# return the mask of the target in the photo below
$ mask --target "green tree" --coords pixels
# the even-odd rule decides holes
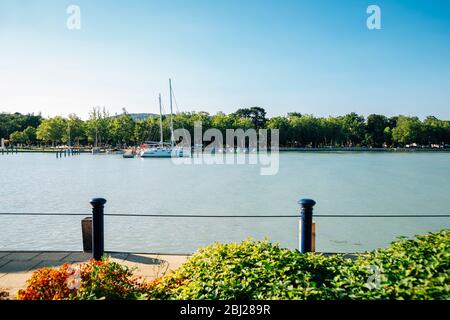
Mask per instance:
[[[109,123],[110,135],[111,140],[117,145],[121,145],[123,144],[127,145],[134,141],[135,129],[135,123],[132,118],[124,108],[123,113],[119,116],[114,117]]]
[[[279,131],[279,142],[280,146],[287,146],[290,142],[290,128],[288,119],[285,117],[278,116],[280,117],[274,117],[268,120],[267,124],[267,128],[270,129],[278,129]]]
[[[225,137],[226,129],[230,129],[234,128],[234,125],[236,117],[235,115],[227,115],[222,112],[219,112],[211,118],[211,127],[215,128],[221,131]]]
[[[448,122],[440,120],[433,116],[428,116],[423,123],[423,142],[427,144],[445,144],[447,139],[446,138],[448,130]]]
[[[9,114],[11,113],[0,113],[0,138],[8,138],[10,134],[16,131],[23,131],[29,126],[36,128],[41,123],[42,119],[41,115],[37,115],[31,114],[23,115],[19,113]]]
[[[383,135],[384,133],[384,139],[387,145],[392,145],[393,141],[392,138],[392,129],[390,127],[386,127],[384,130]]]
[[[288,118],[295,117],[301,117],[302,115],[301,113],[297,112],[290,112],[286,115],[289,115],[287,116]]]
[[[145,119],[136,121],[134,128],[134,140],[137,144],[141,144],[145,142],[146,141],[150,140],[150,133],[152,128],[151,123],[149,120],[151,118],[149,118]]]
[[[326,118],[322,118],[321,121],[322,125],[321,126],[321,132],[323,139],[323,144],[326,146],[343,146],[346,142],[346,136],[344,132],[344,129],[339,118],[333,117]]]
[[[37,138],[36,132],[36,128],[32,127],[33,126],[29,126],[22,132],[25,134],[26,138],[26,143],[30,145],[31,144],[35,143]]]
[[[36,139],[36,129],[30,126],[25,129],[26,130],[20,131],[16,131],[11,134],[9,138],[14,142],[17,143],[26,143],[29,145],[37,140]]]
[[[85,122],[85,130],[88,142],[95,144],[99,146],[103,143],[107,143],[110,138],[110,125],[111,119],[108,113],[105,108],[102,109],[99,107],[92,109],[89,115],[89,119]]]
[[[173,116],[174,128],[184,128],[194,135],[194,123],[200,120],[204,131],[210,128],[220,129],[225,138],[227,129],[244,129],[257,128],[280,129],[280,146],[310,146],[314,147],[335,146],[357,146],[361,145],[379,147],[383,144],[401,146],[412,143],[450,145],[450,121],[429,116],[422,122],[416,117],[395,116],[388,118],[382,115],[370,114],[365,122],[364,117],[354,113],[336,117],[319,118],[312,115],[303,115],[297,112],[289,113],[285,116],[280,116],[266,119],[265,110],[258,107],[240,109],[234,113],[226,114],[219,112],[212,116],[206,112],[186,112],[178,113]],[[69,115],[67,119],[60,117],[42,119],[40,115],[13,113],[0,113],[0,137],[9,138],[16,142],[32,144],[38,139],[55,144],[68,141],[82,143],[88,143],[125,145],[160,140],[159,117],[152,116],[141,120],[136,120],[124,110],[121,115],[110,117],[106,109],[93,108],[87,121],[83,121],[74,114]],[[170,140],[170,116],[162,116],[164,141]]]
[[[17,143],[24,143],[27,141],[27,137],[25,133],[22,131],[16,131],[12,133],[11,133],[9,138],[12,142]]]
[[[288,119],[289,125],[291,128],[290,135],[290,139],[294,145],[305,146],[312,146],[316,147],[323,141],[323,137],[321,123],[320,119],[315,117],[311,115],[303,115],[301,116],[293,116]]]
[[[266,112],[264,108],[258,107],[253,107],[249,108],[244,108],[238,109],[235,113],[238,117],[251,119],[255,129],[257,129],[264,128],[267,120],[266,117]]]
[[[353,112],[339,118],[342,124],[343,129],[347,139],[347,146],[355,146],[360,145],[365,137],[366,128],[365,127],[365,122],[364,117]]]
[[[416,143],[420,143],[421,138],[423,135],[423,129],[422,124],[418,118],[416,117],[399,116],[397,120],[397,125],[392,131],[392,136],[393,142],[397,145],[404,146],[408,144]]]
[[[381,147],[385,141],[385,130],[389,125],[388,118],[383,115],[372,114],[367,117],[367,129],[365,141],[366,144],[372,146],[377,147]]]
[[[63,137],[63,141],[72,145],[75,140],[79,146],[80,140],[84,140],[86,139],[86,135],[85,124],[79,117],[74,114],[70,114],[67,119],[67,129]]]
[[[37,138],[46,142],[51,142],[53,147],[54,145],[62,141],[65,134],[66,134],[67,124],[65,119],[59,116],[43,120],[39,126],[36,131]]]

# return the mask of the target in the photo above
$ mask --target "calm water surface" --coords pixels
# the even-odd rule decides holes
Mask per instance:
[[[106,213],[160,214],[257,215],[289,215],[299,213],[297,199],[309,196],[317,201],[315,214],[450,214],[450,153],[300,153],[288,152],[280,154],[280,170],[275,176],[261,176],[257,165],[175,165],[168,159],[124,159],[119,155],[94,155],[86,154],[58,159],[52,154],[28,154],[0,155],[0,212],[37,212],[90,213],[89,198],[101,196],[107,199]],[[194,252],[198,247],[218,241],[222,242],[239,241],[248,237],[259,239],[267,238],[290,248],[298,248],[298,218],[257,219],[253,218],[188,218],[106,217],[105,226],[106,237],[105,244],[107,250],[142,252]],[[353,252],[367,250],[386,245],[400,235],[410,236],[450,227],[450,218],[369,218],[361,219],[317,218],[317,250],[331,252]],[[0,216],[0,250],[82,250],[80,217],[42,217]]]

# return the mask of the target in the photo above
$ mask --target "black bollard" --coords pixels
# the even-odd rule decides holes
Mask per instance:
[[[90,201],[90,203],[92,206],[92,246],[93,258],[100,261],[104,254],[104,204],[107,202],[106,199],[100,198],[95,198]]]
[[[313,225],[313,208],[316,203],[313,199],[302,199],[298,201],[301,207],[301,230],[300,241],[301,239],[300,248],[300,252],[303,253],[312,252],[313,230],[312,231]]]

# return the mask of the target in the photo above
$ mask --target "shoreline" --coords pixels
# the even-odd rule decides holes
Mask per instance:
[[[343,147],[321,148],[290,147],[279,147],[279,152],[309,152],[313,153],[318,152],[385,152],[389,153],[394,152],[450,152],[450,148],[380,148],[358,147]],[[10,150],[12,149],[6,149],[0,150],[0,155],[12,154],[19,153],[53,153],[62,152],[66,149],[53,149],[45,148],[47,149],[37,148],[21,148]],[[116,154],[120,153],[125,152],[126,149],[117,149],[110,152],[107,152],[108,149],[104,149],[99,153],[106,154]],[[91,149],[83,149],[74,148],[80,153],[91,153]]]
[[[290,147],[280,147],[278,151],[293,152],[293,151],[300,152],[450,152],[450,148],[380,148],[358,147],[344,147],[322,148],[312,148]]]

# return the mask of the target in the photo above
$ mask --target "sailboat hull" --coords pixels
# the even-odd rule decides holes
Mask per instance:
[[[169,149],[151,148],[153,149],[148,149],[141,152],[140,157],[145,158],[164,158],[179,157],[183,157],[183,150],[181,149]]]

